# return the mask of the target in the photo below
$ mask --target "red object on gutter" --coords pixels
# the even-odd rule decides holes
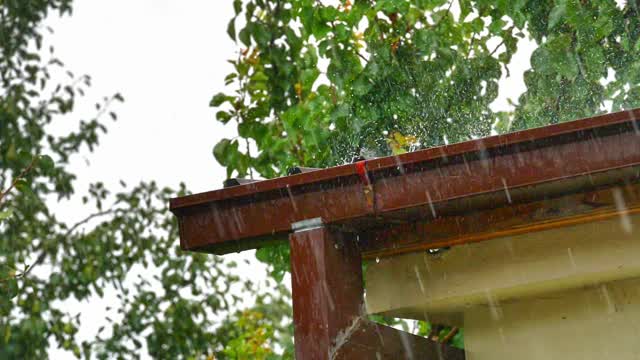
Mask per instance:
[[[364,185],[370,185],[371,183],[367,173],[366,166],[366,160],[362,160],[355,163],[356,171],[360,178]]]
[[[259,247],[270,241],[284,239],[291,231],[291,223],[320,217],[325,224],[341,225],[361,231],[394,222],[408,222],[455,214],[461,214],[512,203],[546,198],[608,184],[635,181],[640,160],[640,139],[636,122],[640,117],[640,109],[636,109],[496,136],[351,164],[172,199],[170,207],[179,220],[182,249],[211,252],[219,254]],[[367,255],[366,243],[362,251]]]

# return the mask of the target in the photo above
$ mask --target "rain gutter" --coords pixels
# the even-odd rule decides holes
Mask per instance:
[[[180,230],[180,244],[183,249],[221,254],[260,247],[272,242],[286,239],[293,223],[320,217],[324,224],[343,227],[362,234],[363,257],[382,255],[391,248],[394,253],[416,250],[420,241],[407,244],[385,241],[385,234],[397,227],[425,228],[443,223],[452,228],[452,221],[484,216],[484,224],[490,224],[494,215],[514,214],[515,209],[548,202],[574,194],[597,193],[610,186],[636,183],[639,177],[640,157],[639,108],[517,132],[432,148],[400,155],[380,158],[268,180],[171,199],[170,209],[178,218]],[[482,236],[473,238],[475,229],[471,228],[464,234],[428,244],[422,247],[438,247],[482,240]],[[570,214],[562,218],[581,215]]]

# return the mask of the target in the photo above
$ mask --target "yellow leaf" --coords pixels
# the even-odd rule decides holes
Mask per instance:
[[[301,83],[297,82],[294,86],[295,91],[297,96],[300,98],[302,97],[302,87]]]
[[[406,136],[400,133],[401,132],[394,131],[388,139],[387,137],[387,142],[391,149],[393,155],[397,155],[402,154],[408,152],[409,148],[417,143],[417,137],[410,135]]]

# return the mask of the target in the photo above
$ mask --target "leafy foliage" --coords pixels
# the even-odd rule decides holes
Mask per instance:
[[[585,1],[573,0],[344,0],[340,1],[300,0],[234,0],[235,15],[228,24],[228,33],[241,49],[225,82],[234,90],[213,96],[211,106],[218,108],[217,120],[225,124],[233,120],[237,125],[238,137],[219,141],[212,151],[219,163],[226,166],[228,176],[254,176],[254,172],[268,178],[282,175],[292,166],[325,167],[345,163],[355,156],[385,156],[451,142],[565,121],[613,110],[627,109],[640,104],[640,15],[637,1],[629,1],[622,7],[612,0]],[[537,46],[531,57],[531,68],[524,72],[526,91],[517,99],[511,99],[511,108],[498,111],[492,105],[498,96],[500,79],[510,75],[509,67],[520,40],[529,37]],[[286,250],[282,246],[258,250],[258,258],[272,265],[273,273],[279,278],[288,265]]]
[[[94,149],[107,130],[104,117],[117,118],[109,109],[124,98],[118,93],[96,104],[96,114],[88,120],[75,121],[76,128],[64,133],[50,131],[63,121],[67,122],[76,102],[91,83],[89,76],[76,76],[67,70],[51,49],[43,49],[43,19],[53,10],[65,15],[71,12],[71,0],[24,1],[20,0],[0,0],[0,192],[0,359],[46,358],[51,346],[67,350],[79,358],[139,358],[144,351],[156,358],[196,358],[210,356],[220,359],[227,358],[229,345],[246,348],[245,343],[254,345],[244,353],[273,351],[275,342],[286,344],[292,332],[280,322],[289,314],[288,293],[282,288],[268,296],[259,296],[248,312],[254,316],[243,322],[227,320],[227,316],[246,306],[242,295],[253,297],[263,285],[231,275],[236,264],[218,257],[183,253],[178,249],[176,224],[167,207],[169,197],[186,194],[186,189],[171,190],[151,182],[111,189],[98,182],[81,191],[85,215],[74,224],[59,220],[55,210],[80,191],[74,187],[75,175],[68,169],[75,156]],[[117,300],[112,309],[95,309],[97,313],[109,314],[108,326],[80,341],[81,314],[69,305],[70,301],[86,302],[99,297],[116,295]],[[52,75],[67,71],[68,83],[52,83]]]
[[[222,122],[237,121],[239,137],[232,139],[223,139],[215,146],[214,155],[228,170],[229,175],[245,176],[254,170],[265,178],[280,175],[290,166],[328,166],[342,163],[357,155],[381,156],[391,154],[394,133],[416,137],[416,149],[488,135],[492,129],[503,132],[514,127],[518,129],[588,116],[604,111],[607,100],[613,102],[606,110],[618,110],[638,104],[638,54],[640,50],[637,3],[631,2],[621,9],[611,0],[583,2],[575,0],[542,1],[434,0],[348,0],[331,5],[315,0],[290,1],[235,0],[236,16],[229,22],[228,33],[244,49],[231,62],[236,70],[225,78],[228,85],[234,84],[236,91],[214,95],[210,105],[219,108],[217,119]],[[519,40],[528,36],[539,45],[531,57],[532,68],[524,73],[527,89],[510,111],[494,111],[490,105],[498,95],[500,77],[509,74],[509,66]],[[614,80],[603,85],[610,71]],[[235,31],[241,19],[245,27]]]
[[[215,94],[210,105],[219,108],[217,119],[224,123],[236,121],[239,137],[221,140],[214,148],[215,158],[232,174],[242,177],[255,171],[266,178],[281,175],[291,166],[324,167],[341,163],[357,155],[379,156],[392,154],[398,136],[410,136],[415,149],[487,135],[493,130],[501,132],[569,120],[602,112],[609,100],[613,111],[639,104],[640,35],[637,4],[631,1],[622,9],[612,0],[584,2],[573,0],[544,1],[432,0],[345,0],[335,7],[316,0],[252,0],[243,2],[235,0],[236,14],[229,24],[228,34],[243,47],[236,59],[230,60],[236,70],[227,76],[226,83],[236,87],[235,92]],[[500,77],[509,73],[509,65],[520,39],[528,36],[539,45],[531,57],[532,68],[524,73],[527,89],[510,111],[494,111],[490,105],[498,95]],[[243,19],[245,24],[238,32],[235,24]],[[609,72],[613,73],[613,81],[604,84]]]

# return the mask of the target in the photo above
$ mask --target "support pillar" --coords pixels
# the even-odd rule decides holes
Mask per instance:
[[[318,220],[294,224],[294,232],[290,235],[293,311],[296,360],[355,359],[464,359],[464,351],[436,343],[428,339],[407,333],[385,326],[367,320],[363,303],[362,262],[355,235],[325,226]]]

